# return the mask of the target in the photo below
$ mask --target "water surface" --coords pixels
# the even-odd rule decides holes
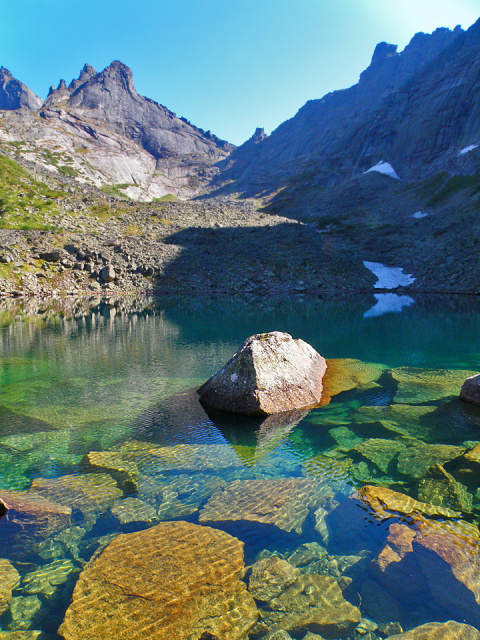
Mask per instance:
[[[405,629],[428,621],[466,618],[460,607],[432,604],[428,595],[416,602],[377,581],[370,566],[386,539],[365,541],[341,537],[333,512],[354,490],[366,485],[385,488],[458,511],[458,499],[425,490],[424,476],[435,463],[454,469],[454,460],[480,442],[480,411],[457,400],[462,379],[480,370],[480,302],[474,297],[419,297],[406,304],[379,305],[374,296],[297,296],[284,299],[235,298],[183,299],[95,299],[64,303],[5,302],[0,309],[0,491],[36,492],[73,507],[72,526],[35,539],[21,548],[11,545],[6,519],[0,520],[0,534],[5,538],[0,556],[10,560],[20,577],[0,618],[1,630],[39,629],[55,637],[80,571],[99,547],[120,532],[136,531],[166,520],[201,521],[202,510],[214,493],[236,481],[309,478],[328,488],[328,500],[322,503],[327,516],[322,521],[313,508],[297,532],[232,520],[218,525],[244,541],[247,565],[275,553],[294,562],[302,545],[316,543],[319,557],[299,566],[302,572],[354,579],[346,595],[372,623],[368,638],[387,637],[379,625],[395,621]],[[340,363],[352,382],[327,405],[277,423],[248,420],[204,411],[192,391],[223,365],[249,335],[272,330],[285,331],[312,344],[324,357]],[[109,452],[134,463],[139,473],[132,484],[121,480],[113,468],[95,469],[88,463],[91,452]],[[478,480],[465,481],[459,519],[476,524],[480,506]],[[98,485],[95,500],[71,492],[76,477]],[[385,611],[371,603],[384,597],[398,603]],[[466,622],[477,624],[473,613]],[[252,637],[263,637],[257,628]]]

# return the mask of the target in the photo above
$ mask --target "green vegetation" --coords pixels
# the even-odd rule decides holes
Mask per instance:
[[[159,198],[153,198],[152,202],[177,202],[181,199],[176,196],[173,194],[169,193]]]
[[[452,176],[430,199],[428,205],[434,205],[441,204],[459,192],[468,189],[472,189],[470,196],[476,196],[480,191],[480,174],[476,174],[467,176],[459,175]]]
[[[66,176],[74,177],[78,175],[78,171],[71,167],[63,165],[64,166],[59,166],[57,167],[59,172],[63,175],[68,175]]]
[[[136,185],[132,183],[122,183],[120,184],[104,185],[100,187],[102,191],[110,195],[123,197],[128,199],[128,196],[122,192],[129,187],[135,187]]]
[[[12,160],[0,155],[0,228],[30,230],[34,229],[45,230],[53,230],[54,228],[44,222],[44,214],[54,215],[58,213],[58,208],[55,201],[66,196],[64,192],[54,190],[44,183],[34,180],[25,169]]]

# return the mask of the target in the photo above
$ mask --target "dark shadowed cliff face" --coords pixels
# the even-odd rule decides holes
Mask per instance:
[[[381,161],[390,163],[401,179],[414,180],[448,169],[455,173],[470,172],[472,167],[465,169],[466,158],[459,156],[459,150],[480,142],[480,20],[465,33],[459,26],[452,31],[442,28],[429,35],[421,33],[415,35],[403,52],[397,54],[397,46],[384,43],[377,45],[370,66],[361,74],[359,82],[348,89],[330,93],[320,99],[307,102],[294,117],[281,125],[268,137],[259,141],[250,140],[233,152],[223,165],[217,184],[230,184],[229,189],[255,195],[268,190],[272,193],[308,172],[315,175],[318,184],[334,184],[367,170]]]
[[[13,77],[9,70],[2,66],[0,69],[0,109],[5,110],[15,110],[21,108],[26,108],[33,111],[38,110],[42,104],[42,100],[37,96],[24,84]]]

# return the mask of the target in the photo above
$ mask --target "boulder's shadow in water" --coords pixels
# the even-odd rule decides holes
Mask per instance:
[[[229,444],[266,449],[273,449],[286,439],[289,433],[309,412],[305,409],[299,409],[267,416],[253,417],[217,411],[205,406],[200,403],[196,389],[191,389],[172,396],[166,400],[158,403],[146,410],[133,425],[132,437],[164,446],[171,446],[177,444]]]

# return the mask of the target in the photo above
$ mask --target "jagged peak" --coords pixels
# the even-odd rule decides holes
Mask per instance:
[[[376,45],[372,58],[370,66],[375,66],[382,63],[389,58],[398,55],[397,50],[399,45],[388,43],[384,41]]]
[[[14,77],[12,75],[11,73],[6,67],[2,66],[0,68],[0,75],[1,77],[10,79]]]

